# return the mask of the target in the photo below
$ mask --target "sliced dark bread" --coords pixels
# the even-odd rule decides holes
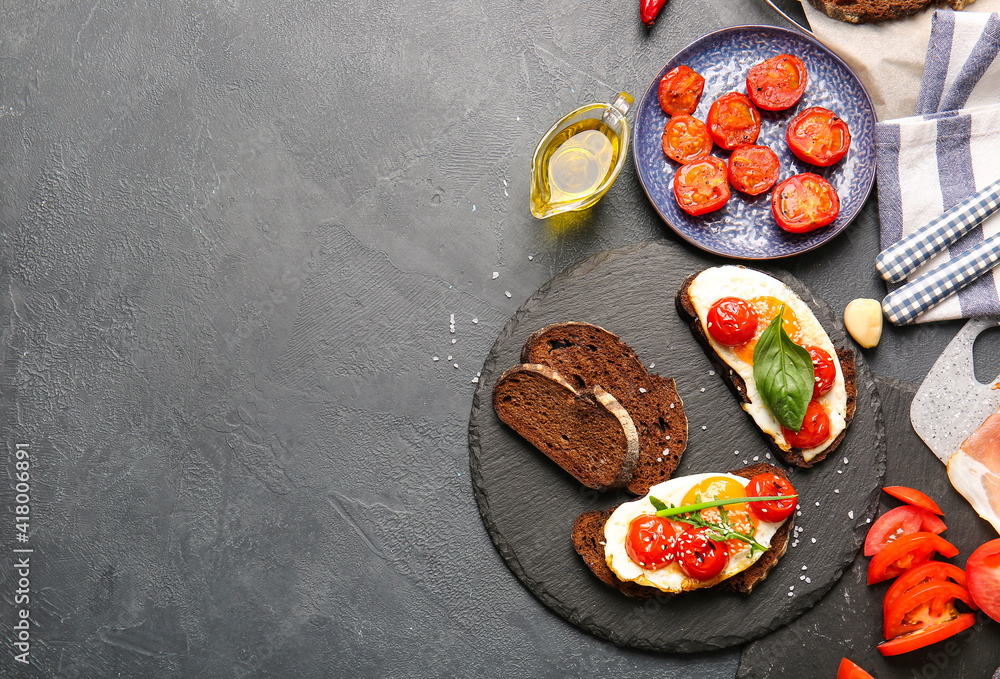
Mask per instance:
[[[961,10],[974,0],[809,0],[812,5],[832,18],[851,23],[871,23],[897,19],[914,14],[929,6],[947,6],[954,10]]]
[[[712,346],[697,315],[689,294],[689,287],[699,271],[687,278],[681,286],[675,298],[676,308],[682,319],[687,322],[693,335],[703,349],[713,365],[739,402],[743,404],[750,403],[747,391],[747,386],[742,377],[722,359]],[[774,439],[762,431],[762,436],[772,451],[786,463],[801,467],[811,467],[824,459],[840,445],[846,434],[846,428],[832,441],[828,447],[808,461],[804,459],[801,449],[794,447],[787,451],[778,446]],[[836,348],[844,378],[847,395],[846,424],[850,425],[855,412],[857,391],[856,370],[853,351],[847,348]]]
[[[523,345],[521,362],[546,365],[557,371],[579,389],[601,386],[621,403],[632,417],[639,435],[640,449],[639,462],[627,490],[638,495],[644,495],[652,485],[668,479],[676,468],[687,445],[688,428],[683,406],[673,380],[648,371],[631,348],[616,335],[596,325],[577,322],[567,322],[547,326],[532,334]]]
[[[588,488],[603,491],[621,488],[631,479],[639,456],[638,436],[632,420],[625,408],[599,386],[578,390],[553,369],[542,365],[525,364],[515,366],[505,371],[498,380],[493,390],[493,406],[499,418],[552,460]]]
[[[580,514],[575,521],[572,536],[574,548],[597,578],[606,584],[617,589],[627,596],[637,598],[650,598],[655,595],[670,596],[656,588],[619,580],[607,565],[604,548],[604,526],[616,507],[605,510],[593,510]],[[778,530],[772,539],[770,548],[749,568],[727,579],[708,589],[738,592],[745,595],[750,593],[757,584],[764,580],[786,551],[794,522],[794,514]],[[770,472],[788,478],[781,468],[763,463],[728,472],[748,479],[760,473]]]

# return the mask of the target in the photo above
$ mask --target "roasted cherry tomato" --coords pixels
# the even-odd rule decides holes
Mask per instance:
[[[884,492],[908,504],[926,509],[937,515],[943,515],[943,511],[939,507],[929,496],[918,490],[902,486],[891,486],[882,488]]]
[[[658,93],[661,107],[668,116],[680,114],[691,114],[696,109],[703,90],[705,81],[703,77],[687,66],[683,65],[670,70],[660,81]]]
[[[986,543],[975,550],[969,558],[966,564],[967,585],[971,595],[978,606],[993,619],[1000,622],[1000,539],[996,539]]]
[[[709,310],[707,317],[707,324],[708,332],[714,340],[725,346],[734,346],[743,344],[754,338],[758,327],[758,314],[749,301],[735,297],[725,297],[716,301]]]
[[[868,585],[895,578],[914,566],[928,561],[932,554],[936,552],[948,559],[958,554],[958,549],[937,534],[921,531],[915,533],[904,535],[891,542],[873,556],[868,569]]]
[[[854,663],[846,658],[843,658],[839,667],[836,679],[874,679],[870,674]]]
[[[780,167],[780,163],[776,155],[769,147],[761,145],[745,144],[735,148],[730,156],[728,163],[729,180],[733,187],[744,193],[755,196],[767,191],[776,183]]]
[[[707,155],[712,151],[713,143],[705,123],[698,119],[686,114],[679,114],[670,118],[664,128],[662,143],[664,152],[670,159],[683,164],[697,159]]]
[[[681,568],[689,577],[699,580],[710,580],[720,574],[725,568],[728,563],[729,555],[726,543],[712,540],[706,536],[704,529],[698,528],[692,526],[677,534],[675,552],[677,561]]]
[[[674,548],[675,524],[665,517],[647,514],[636,517],[630,522],[626,539],[626,552],[631,559],[644,568],[651,570],[657,570],[675,561]]]
[[[965,613],[952,620],[915,632],[901,636],[891,640],[880,643],[877,648],[883,656],[890,656],[910,652],[948,638],[967,629],[975,624],[975,613]]]
[[[724,206],[730,197],[730,193],[725,162],[713,156],[708,156],[686,164],[678,169],[674,179],[674,193],[679,207],[692,216],[700,215],[719,209]]]
[[[884,605],[884,635],[887,640],[947,622],[957,617],[959,613],[954,604],[955,599],[963,601],[967,605],[972,605],[972,599],[967,589],[953,582],[942,580],[932,580],[914,586],[890,605]]]
[[[849,150],[851,138],[847,123],[827,109],[820,107],[811,107],[797,114],[788,125],[786,132],[786,139],[791,150],[800,160],[819,166],[829,166],[841,160]]]
[[[812,399],[816,399],[830,391],[836,378],[836,369],[832,358],[829,353],[820,347],[812,346],[805,347],[811,356],[814,368],[814,377],[815,381]]]
[[[940,518],[923,508],[904,505],[890,510],[878,518],[869,530],[865,541],[864,554],[871,557],[876,554],[889,543],[903,536],[921,531],[938,534],[945,530],[946,526]]]
[[[765,497],[774,496],[797,495],[791,483],[786,479],[774,473],[763,473],[755,476],[750,479],[746,488],[747,497]],[[791,499],[756,502],[749,503],[750,511],[760,519],[769,522],[779,522],[789,517],[795,509],[796,503],[796,497]]]
[[[797,433],[783,426],[782,430],[786,442],[796,448],[805,449],[816,447],[829,438],[831,427],[831,421],[825,407],[814,398],[809,403],[800,429]]]
[[[729,92],[718,99],[711,105],[706,121],[712,138],[715,143],[726,150],[731,150],[742,144],[753,144],[759,135],[761,124],[760,113],[747,96],[737,92]]]
[[[882,605],[887,609],[895,603],[901,596],[914,587],[924,582],[931,581],[943,581],[950,580],[963,587],[967,588],[966,573],[960,568],[950,563],[934,560],[913,567],[898,577],[887,590]]]
[[[777,186],[772,195],[772,210],[778,224],[782,229],[794,233],[804,233],[826,226],[835,220],[839,213],[840,207],[839,197],[835,189],[826,179],[811,173],[805,173],[790,177]]]
[[[796,104],[803,94],[807,84],[807,71],[804,62],[794,55],[781,54],[760,63],[751,68],[746,78],[747,92],[753,103],[761,109],[773,111],[786,109]]]

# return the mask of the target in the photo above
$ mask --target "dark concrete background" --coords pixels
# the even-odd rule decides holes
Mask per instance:
[[[577,631],[536,602],[503,565],[480,522],[468,477],[467,423],[476,373],[500,330],[521,302],[556,273],[593,253],[650,238],[675,238],[647,203],[630,162],[605,200],[575,221],[536,222],[527,211],[530,153],[541,134],[562,112],[624,89],[638,97],[671,54],[711,29],[746,23],[785,23],[762,2],[670,0],[652,31],[638,23],[637,0],[395,3],[234,0],[171,2],[1,2],[0,7],[0,210],[2,435],[7,452],[1,496],[7,521],[0,522],[0,670],[12,677],[634,676],[733,677],[740,652],[676,658],[620,650]],[[878,243],[875,196],[853,226],[822,250],[788,261],[786,267],[838,311],[851,299],[885,294],[872,268]],[[14,663],[14,504],[14,455],[19,442],[31,450],[31,666]],[[866,358],[875,372],[918,382],[960,323],[894,330]]]

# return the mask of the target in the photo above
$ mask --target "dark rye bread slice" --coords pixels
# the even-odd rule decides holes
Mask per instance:
[[[622,488],[632,477],[639,455],[638,435],[628,412],[613,397],[600,387],[578,390],[558,373],[547,366],[525,364],[515,366],[505,371],[498,380],[493,390],[493,405],[498,417],[585,486],[600,491]]]
[[[607,565],[604,548],[604,525],[617,506],[604,510],[592,510],[580,514],[575,521],[572,536],[574,548],[597,578],[606,584],[617,589],[627,596],[635,598],[650,598],[655,595],[670,596],[656,588],[620,580]],[[750,593],[756,585],[764,580],[786,551],[794,522],[793,514],[773,536],[770,547],[750,568],[707,589],[736,592],[745,595]],[[785,472],[778,467],[764,463],[760,463],[728,472],[748,479],[758,474],[770,472],[787,479]]]
[[[787,451],[781,449],[771,436],[761,431],[762,436],[772,451],[786,463],[801,467],[811,467],[823,460],[838,447],[844,438],[855,413],[857,392],[857,377],[853,351],[847,348],[836,347],[844,379],[847,398],[845,419],[846,427],[831,443],[827,448],[808,461],[804,459],[801,449],[794,447]],[[690,297],[688,289],[699,271],[685,279],[678,292],[675,299],[677,311],[683,320],[688,323],[692,333],[720,375],[741,404],[750,403],[745,382],[735,370],[731,368],[713,348],[698,317]]]
[[[916,13],[929,6],[947,6],[956,11],[962,9],[974,0],[809,0],[813,6],[832,18],[851,23],[872,23],[902,18]]]
[[[639,462],[627,490],[638,495],[644,495],[651,486],[668,479],[676,468],[687,445],[688,431],[687,419],[673,379],[660,376],[647,370],[633,350],[616,335],[596,325],[578,322],[566,322],[547,326],[533,333],[524,344],[521,357],[522,363],[543,364],[555,369],[579,389],[601,386],[621,403],[631,416],[639,435],[640,449]]]

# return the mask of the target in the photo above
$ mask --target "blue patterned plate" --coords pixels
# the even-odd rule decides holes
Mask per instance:
[[[855,73],[824,45],[804,34],[771,26],[743,26],[720,30],[697,39],[672,58],[654,79],[637,107],[634,129],[633,153],[638,175],[648,197],[661,216],[678,235],[705,251],[728,257],[761,260],[788,257],[815,249],[842,232],[860,211],[870,192],[875,176],[874,142],[875,114],[867,92]],[[771,191],[755,198],[735,191],[724,209],[694,218],[678,208],[673,193],[673,180],[678,164],[668,159],[662,151],[662,130],[668,118],[659,106],[658,87],[662,76],[678,65],[687,65],[705,78],[704,92],[694,116],[704,121],[713,100],[730,91],[746,92],[745,77],[751,66],[780,53],[795,54],[805,62],[808,72],[808,88],[799,103],[787,111],[772,112],[762,111],[762,128],[757,144],[765,144],[775,151],[781,163],[779,182],[795,174],[810,172],[826,177],[837,190],[842,204],[839,216],[831,225],[806,234],[790,234],[779,228],[771,211]],[[847,121],[853,139],[847,157],[830,167],[820,168],[801,161],[792,154],[784,137],[787,124],[799,111],[812,106],[826,107]],[[712,153],[728,161],[729,152],[715,147]]]

